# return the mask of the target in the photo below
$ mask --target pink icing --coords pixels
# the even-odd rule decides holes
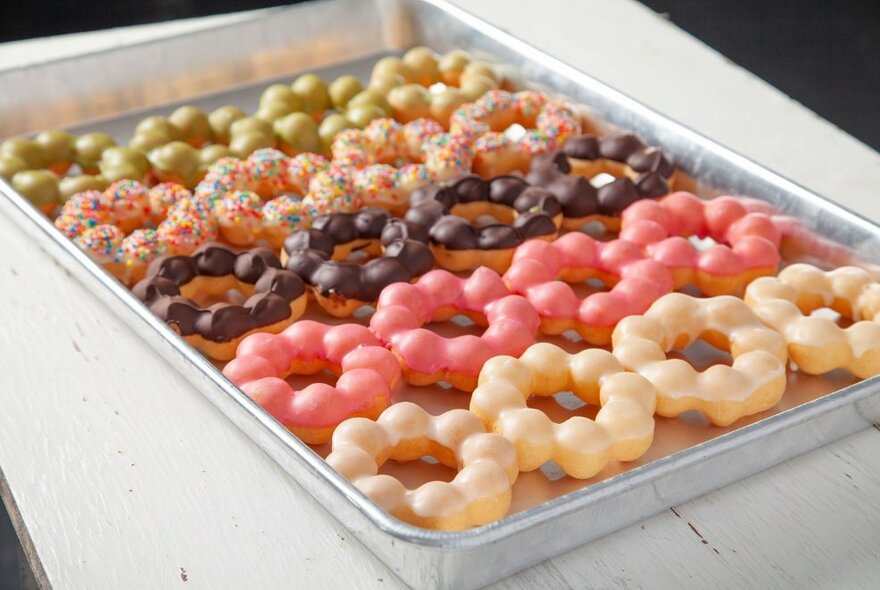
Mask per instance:
[[[569,319],[586,326],[613,326],[625,316],[643,313],[655,299],[672,290],[674,285],[673,278],[665,266],[658,261],[648,258],[636,244],[622,240],[599,242],[585,234],[574,232],[562,236],[554,242],[534,240],[525,243],[516,250],[511,266],[503,278],[512,292],[523,294],[544,319]],[[607,292],[594,293],[581,300],[570,285],[556,279],[566,271],[578,271],[588,276],[594,272],[613,276],[620,280]]]
[[[400,363],[366,327],[354,324],[331,326],[312,321],[305,320],[293,324],[279,334],[258,333],[249,336],[240,343],[235,357],[224,369],[224,374],[267,411],[285,425],[307,428],[322,428],[334,426],[351,415],[367,410],[380,398],[387,405],[390,401],[391,391],[400,379]],[[323,384],[312,384],[297,392],[283,379],[293,372],[295,361],[323,361],[341,374],[335,386]]]
[[[752,269],[776,267],[781,259],[778,250],[784,232],[775,216],[761,211],[767,211],[768,207],[757,207],[751,199],[725,196],[706,201],[690,193],[678,191],[656,201],[650,200],[638,201],[623,211],[621,238],[645,246],[650,256],[671,268],[696,268],[717,276],[733,276]],[[719,243],[701,252],[683,238],[687,236],[709,237]]]
[[[444,373],[476,377],[486,360],[494,356],[507,354],[517,356],[534,342],[540,321],[537,312],[525,298],[511,294],[498,274],[488,268],[480,267],[464,280],[445,270],[435,270],[424,275],[415,284],[395,283],[385,288],[380,295],[376,312],[370,320],[370,329],[397,354],[410,369],[442,379]],[[489,326],[481,336],[467,335],[450,338],[442,337],[421,326],[431,321],[438,311],[450,307],[461,313],[470,312],[485,316]]]

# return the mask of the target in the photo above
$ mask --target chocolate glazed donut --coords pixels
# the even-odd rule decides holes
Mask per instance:
[[[568,229],[574,229],[591,221],[600,221],[612,232],[620,229],[620,215],[627,206],[638,200],[661,196],[670,192],[670,185],[674,178],[675,168],[659,148],[645,145],[637,136],[629,133],[606,136],[583,135],[570,138],[560,151],[534,157],[526,180],[536,185],[546,187],[558,195],[565,211],[568,205],[563,226]],[[597,190],[589,183],[589,179],[603,172],[618,177]],[[580,194],[576,203],[568,196],[576,191]]]
[[[404,216],[406,222],[427,227],[432,250],[439,266],[452,271],[464,271],[485,265],[500,273],[504,272],[511,262],[514,249],[525,241],[533,238],[554,239],[562,222],[563,210],[557,197],[549,190],[531,185],[521,177],[508,175],[486,180],[474,175],[465,175],[445,183],[429,184],[414,191],[410,197],[410,208]],[[473,222],[483,215],[490,215],[500,222],[480,226]]]
[[[382,289],[389,284],[396,282],[408,282],[433,269],[434,259],[427,245],[428,235],[426,228],[393,218],[388,211],[378,208],[366,208],[354,213],[336,213],[315,218],[311,229],[295,231],[285,240],[282,255],[286,268],[297,274],[308,285],[317,302],[330,314],[337,317],[349,317],[360,307],[375,303]],[[364,252],[367,260],[356,262],[347,260],[352,252]]]
[[[239,342],[252,331],[278,333],[301,316],[306,306],[305,285],[295,273],[282,269],[278,256],[264,247],[237,253],[222,245],[210,243],[199,248],[190,256],[165,256],[155,260],[149,267],[145,278],[134,286],[133,293],[140,299],[160,318],[171,326],[196,348],[213,359],[226,360],[233,358]],[[241,306],[222,302],[202,307],[191,298],[200,293],[212,297],[221,296],[234,288],[249,297]]]

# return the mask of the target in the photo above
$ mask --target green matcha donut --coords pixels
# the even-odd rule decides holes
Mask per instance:
[[[288,151],[297,152],[313,152],[317,153],[322,151],[322,145],[317,125],[309,115],[300,112],[288,115],[276,121],[274,127],[275,131]]]
[[[328,92],[327,84],[316,74],[304,74],[296,79],[291,86],[293,92],[301,97],[304,102],[304,110],[309,113],[324,111],[332,104]]]
[[[343,109],[352,98],[364,89],[362,84],[355,76],[349,75],[345,75],[338,78],[331,83],[328,89],[328,93],[332,103],[336,108]]]
[[[45,213],[49,214],[61,203],[61,196],[58,179],[53,173],[47,170],[27,170],[15,174],[12,179],[12,187]]]

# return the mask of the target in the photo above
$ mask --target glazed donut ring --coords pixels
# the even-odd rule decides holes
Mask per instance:
[[[269,250],[259,248],[238,254],[219,244],[208,244],[196,250],[192,256],[165,256],[154,261],[148,269],[146,278],[135,285],[132,291],[140,299],[160,318],[181,334],[185,340],[210,358],[221,360],[232,359],[239,342],[249,334],[256,332],[279,332],[301,316],[306,306],[305,286],[296,274],[282,269],[277,256]],[[231,289],[236,289],[249,296],[242,306],[225,303],[202,307],[190,298],[200,293],[216,296],[224,294]]]
[[[431,416],[414,403],[402,402],[391,406],[375,421],[359,418],[350,419],[339,425],[332,437],[332,452],[326,459],[328,464],[349,480],[362,492],[387,512],[405,522],[428,529],[458,531],[492,522],[506,515],[512,499],[512,486],[518,475],[516,452],[511,442],[498,434],[486,433],[479,418],[466,410],[452,410],[438,416]],[[452,482],[432,481],[410,491],[396,478],[378,473],[379,468],[389,459],[402,462],[416,460],[428,454],[449,467],[458,470]]]
[[[640,200],[623,211],[620,237],[634,242],[644,247],[651,257],[667,266],[672,272],[677,288],[690,284],[698,286],[704,294],[711,296],[723,294],[741,294],[748,283],[760,276],[775,275],[781,259],[779,249],[782,236],[776,217],[758,212],[749,212],[748,203],[735,197],[725,196],[705,201],[690,193],[676,192],[657,200]],[[716,243],[701,252],[685,236],[713,239]]]
[[[498,90],[491,90],[472,103],[464,105],[453,113],[450,123],[450,132],[469,138],[473,141],[473,172],[484,177],[499,176],[517,170],[525,172],[533,155],[552,151],[563,144],[569,136],[580,134],[581,129],[580,117],[573,106],[561,100],[550,98],[543,93],[524,91],[514,93]],[[515,141],[503,132],[514,124],[518,124],[526,129],[525,135]]]
[[[528,241],[515,251],[511,265],[503,278],[512,292],[524,295],[540,314],[542,332],[549,334],[560,334],[573,328],[588,343],[596,345],[610,344],[613,329],[623,317],[644,313],[655,300],[673,289],[674,283],[671,273],[659,262],[646,258],[642,248],[626,240],[598,241],[584,233],[571,232],[550,243],[537,240]],[[593,293],[582,299],[568,283],[578,283],[596,278],[611,287],[609,291]]]
[[[816,376],[842,367],[863,380],[880,373],[880,326],[876,321],[880,316],[880,283],[865,270],[852,266],[838,268],[827,272],[808,264],[794,264],[782,270],[777,277],[763,277],[755,280],[746,289],[745,300],[763,322],[784,336],[789,354],[800,370]],[[811,316],[810,312],[827,306],[855,323],[843,329],[831,318]]]
[[[612,354],[602,349],[588,349],[572,355],[549,343],[538,343],[527,349],[519,359],[506,356],[493,357],[485,364],[480,374],[479,384],[471,396],[470,410],[481,418],[487,430],[499,433],[516,445],[520,471],[532,471],[549,461],[554,461],[570,476],[580,479],[592,478],[611,461],[634,461],[645,453],[653,442],[656,392],[646,379],[637,374],[626,372]],[[553,423],[543,412],[526,406],[526,400],[533,395],[550,396],[562,391],[570,391],[587,403],[601,406],[595,421],[582,417],[573,417],[560,424]]]
[[[404,378],[413,385],[424,385],[444,381],[463,391],[472,391],[476,385],[480,369],[489,358],[502,354],[519,355],[534,342],[540,321],[537,312],[523,297],[511,295],[498,275],[488,268],[482,267],[475,270],[468,279],[463,279],[443,270],[434,270],[424,275],[415,283],[394,283],[383,290],[378,301],[375,314],[370,318],[370,328],[400,358],[404,368]],[[466,335],[453,338],[444,338],[422,327],[430,321],[445,321],[459,314],[466,315],[479,325],[489,325],[482,336]]]
[[[465,175],[446,183],[426,185],[410,195],[410,208],[403,218],[407,221],[428,228],[432,252],[440,267],[456,272],[486,266],[500,273],[504,272],[510,264],[515,248],[531,238],[554,239],[562,220],[562,210],[556,197],[545,189],[530,186],[523,179],[513,176],[506,176],[485,180],[475,175]],[[490,215],[501,222],[478,226],[474,222],[483,215]]]
[[[321,307],[335,317],[349,317],[360,307],[373,304],[386,286],[394,282],[408,282],[433,269],[434,259],[426,244],[427,234],[421,226],[413,226],[393,218],[384,209],[368,208],[355,213],[339,213],[315,218],[311,229],[294,232],[285,240],[282,252],[282,261],[286,268],[298,274],[309,287],[311,292]],[[362,262],[348,262],[348,257],[354,251],[363,252],[371,258]]]
[[[531,183],[560,193],[574,184],[589,195],[573,204],[579,210],[566,215],[564,227],[574,229],[593,221],[600,221],[609,231],[619,231],[621,223],[620,216],[625,209],[634,202],[667,194],[675,171],[673,166],[658,148],[645,146],[634,134],[620,134],[603,137],[584,135],[568,138],[562,150],[538,155],[533,158],[526,178]],[[588,180],[601,173],[607,173],[617,177],[614,181],[607,183],[596,190]]]
[[[255,333],[242,340],[237,349],[235,358],[224,367],[223,374],[306,444],[322,444],[328,442],[339,423],[346,419],[359,416],[374,419],[389,405],[392,391],[400,379],[400,366],[396,358],[363,326],[352,324],[329,326],[312,321],[305,320],[295,323],[278,334]],[[335,387],[317,382],[297,392],[284,380],[288,375],[317,373],[327,369],[339,376]]]
[[[786,347],[782,336],[762,323],[743,300],[730,296],[721,296],[702,299],[679,293],[671,293],[660,298],[641,316],[630,316],[620,321],[612,335],[612,352],[624,367],[645,377],[657,390],[657,414],[666,417],[674,417],[691,410],[700,411],[715,425],[726,426],[743,417],[770,409],[780,401],[786,386]],[[720,349],[729,351],[733,358],[732,366],[714,365],[701,373],[685,360],[667,358],[666,353],[674,349],[683,349],[699,338]]]

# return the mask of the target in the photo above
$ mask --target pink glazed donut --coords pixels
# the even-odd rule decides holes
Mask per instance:
[[[366,327],[354,324],[332,326],[306,320],[294,324],[278,334],[256,333],[244,339],[237,348],[236,357],[222,370],[225,376],[286,427],[307,444],[322,444],[330,441],[335,427],[347,418],[356,417],[377,418],[390,402],[391,392],[400,379],[401,369],[397,360]],[[327,369],[340,376],[335,386],[316,382],[296,392],[284,379],[291,374],[313,374]]]
[[[381,292],[375,313],[370,320],[370,328],[401,359],[405,381],[415,385],[424,385],[444,381],[463,391],[474,391],[482,365],[490,358],[499,355],[517,356],[535,341],[540,322],[539,314],[525,298],[511,294],[498,274],[485,267],[479,267],[465,280],[447,271],[435,270],[423,275],[416,283],[392,283]],[[423,327],[427,322],[447,320],[457,315],[466,315],[479,325],[489,326],[481,336],[472,335],[444,338]]]
[[[759,276],[775,275],[781,259],[779,251],[783,233],[776,216],[754,210],[753,201],[725,196],[706,201],[688,192],[675,192],[657,201],[645,200],[634,203],[622,212],[622,227],[620,238],[634,242],[645,248],[649,256],[669,268],[675,280],[676,288],[691,284],[696,285],[707,297],[728,294],[741,295],[746,285]],[[710,238],[717,242],[702,251],[686,238],[691,237]]]
[[[589,344],[605,345],[610,343],[612,330],[623,317],[640,314],[647,310],[656,299],[673,290],[674,284],[673,277],[667,268],[659,262],[646,258],[642,249],[637,244],[624,240],[600,242],[583,233],[573,232],[562,236],[555,241],[531,240],[518,247],[514,254],[513,263],[504,276],[504,281],[512,292],[524,295],[540,314],[542,332],[549,334],[559,334],[573,328]],[[569,284],[585,281],[598,278],[608,285],[613,285],[610,291],[593,293],[581,300]]]

